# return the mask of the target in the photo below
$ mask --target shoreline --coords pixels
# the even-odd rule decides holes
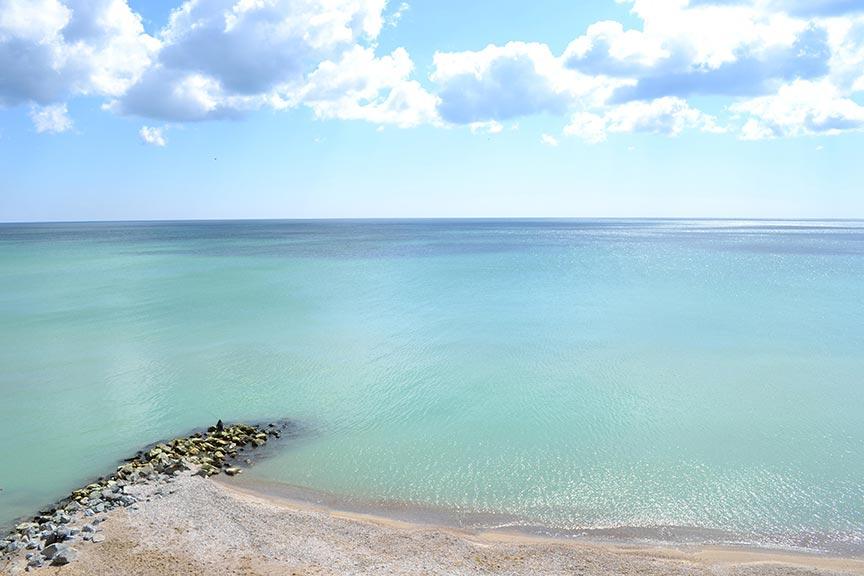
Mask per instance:
[[[242,575],[405,574],[549,574],[693,576],[821,576],[864,575],[864,556],[820,553],[813,550],[792,551],[700,542],[666,541],[598,533],[561,536],[526,529],[495,515],[467,515],[456,523],[457,512],[388,504],[377,507],[355,503],[347,507],[338,496],[237,475],[277,447],[268,440],[297,432],[294,422],[225,426],[221,423],[163,443],[152,443],[119,465],[116,472],[82,488],[18,525],[8,536],[0,535],[0,575],[17,575],[33,571],[72,576],[185,574],[207,576],[223,574]]]
[[[77,560],[64,566],[42,568],[45,574],[68,576],[160,576],[168,573],[195,576],[277,576],[332,576],[346,574],[381,574],[478,576],[492,574],[533,576],[537,574],[577,574],[588,576],[864,576],[864,559],[827,558],[787,554],[767,554],[707,548],[696,550],[597,544],[498,532],[488,533],[425,525],[367,515],[322,510],[255,493],[209,478],[197,476],[190,469],[175,476],[168,491],[156,483],[134,484],[128,492],[139,501],[139,507],[118,508],[107,515],[101,526],[104,542],[81,547]],[[0,567],[0,573],[12,576],[27,573],[20,563]]]
[[[807,539],[807,544],[795,545],[788,542],[748,539],[732,532],[716,529],[688,526],[629,526],[589,527],[565,530],[531,522],[512,514],[488,512],[467,512],[441,506],[431,506],[387,500],[363,500],[315,489],[257,477],[251,475],[228,478],[220,476],[215,479],[230,488],[282,502],[301,508],[307,507],[333,513],[385,519],[412,525],[446,528],[478,533],[507,533],[550,541],[573,541],[599,545],[653,547],[674,549],[713,548],[759,554],[785,554],[832,558],[864,559],[864,543],[842,546],[817,534]]]
[[[339,501],[337,496],[327,503],[300,497],[293,497],[279,490],[280,483],[246,479],[217,477],[212,481],[237,496],[260,500],[272,506],[327,515],[335,518],[410,531],[437,530],[480,543],[501,543],[527,545],[557,545],[579,549],[601,549],[628,554],[633,553],[721,564],[764,563],[834,570],[849,570],[854,574],[864,574],[864,556],[809,550],[773,549],[748,545],[666,541],[632,537],[564,536],[537,533],[515,526],[481,527],[463,526],[428,519],[411,519],[403,515],[394,515],[362,505],[350,509],[332,504]],[[321,492],[287,485],[287,492],[325,495]],[[399,506],[388,506],[389,511]]]

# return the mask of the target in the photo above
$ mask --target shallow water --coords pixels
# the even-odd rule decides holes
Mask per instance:
[[[559,532],[596,528],[677,526],[729,533],[748,542],[864,550],[864,222],[580,220],[457,221],[206,222],[0,225],[0,524],[52,501],[145,444],[216,420],[298,419],[308,433],[250,471],[250,476],[328,491],[348,501],[388,501],[474,514],[500,514]]]

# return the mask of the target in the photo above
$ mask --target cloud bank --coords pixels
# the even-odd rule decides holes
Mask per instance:
[[[674,136],[689,130],[711,133],[729,132],[744,140],[842,134],[864,128],[864,5],[856,0],[618,0],[640,25],[630,28],[615,20],[596,22],[579,31],[560,54],[541,42],[513,41],[472,51],[436,52],[427,76],[420,74],[406,46],[380,54],[377,43],[384,29],[398,25],[409,4],[387,5],[386,0],[187,0],[177,5],[164,28],[151,36],[125,0],[0,0],[0,107],[28,106],[37,132],[59,133],[72,128],[65,103],[76,97],[100,98],[107,112],[154,121],[178,123],[240,118],[257,110],[307,107],[317,119],[365,121],[380,125],[458,127],[484,133],[499,133],[503,122],[537,114],[560,118],[562,134],[598,144],[613,135],[640,132]],[[149,144],[165,145],[160,131],[144,126],[139,136]],[[540,141],[550,145],[559,138],[547,133]]]

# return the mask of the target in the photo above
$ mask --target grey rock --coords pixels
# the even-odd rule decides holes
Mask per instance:
[[[57,553],[68,548],[68,545],[59,543],[53,543],[42,549],[41,554],[47,559],[52,559]]]
[[[85,533],[91,532],[95,532],[96,530],[95,526],[92,524],[85,524],[81,529],[82,532]]]
[[[94,533],[92,537],[92,542],[97,543],[103,542],[105,540],[105,536],[103,534],[99,533]]]
[[[13,553],[19,550],[21,546],[21,545],[18,540],[14,540],[9,542],[8,542],[6,546],[5,547],[5,552],[9,553]]]
[[[87,517],[91,517],[95,515],[95,512],[90,508],[88,508],[84,510],[84,515]]]
[[[67,548],[63,550],[56,553],[53,558],[51,562],[51,566],[62,566],[68,564],[73,561],[77,559],[78,553],[74,548]]]
[[[71,532],[69,528],[65,526],[61,526],[49,534],[47,538],[45,538],[46,544],[51,545],[57,543],[62,542],[71,538]]]
[[[73,500],[64,508],[69,512],[73,512],[81,510],[82,506],[78,502]]]
[[[42,556],[36,555],[28,561],[27,566],[33,568],[37,568],[42,567],[44,562]]]
[[[101,502],[100,502],[94,507],[94,511],[98,513],[104,512],[106,508],[105,503]]]
[[[71,522],[71,517],[67,514],[63,512],[59,512],[53,517],[53,521],[58,524],[65,524]]]

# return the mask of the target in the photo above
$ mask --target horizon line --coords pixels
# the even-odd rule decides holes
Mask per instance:
[[[51,220],[0,220],[0,225],[45,224],[100,224],[173,223],[260,222],[316,222],[339,221],[370,222],[442,221],[553,221],[622,220],[663,221],[748,221],[809,222],[864,222],[864,217],[754,217],[742,216],[738,217],[728,216],[721,217],[703,216],[435,216],[429,217],[397,216],[395,217],[288,217],[266,218],[253,217],[247,218],[175,218],[111,219]]]

